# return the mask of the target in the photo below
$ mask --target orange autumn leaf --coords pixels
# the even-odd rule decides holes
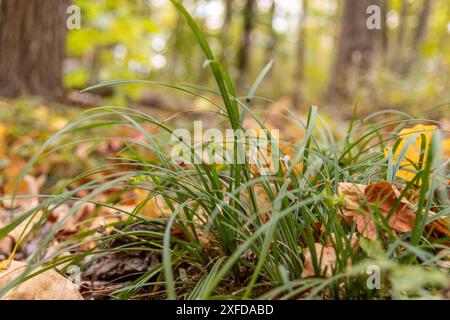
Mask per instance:
[[[387,182],[381,182],[379,183],[369,184],[365,190],[365,194],[367,201],[371,204],[379,206],[380,211],[387,216],[400,197],[400,192],[393,186]],[[407,232],[412,231],[415,218],[415,214],[412,209],[412,205],[408,200],[403,197],[395,208],[393,214],[391,215],[388,223],[393,229],[399,232]]]
[[[446,216],[445,216],[433,221],[429,224],[426,226],[434,230],[441,234],[443,234],[449,237],[450,237],[450,217]],[[434,212],[430,212],[431,216],[435,214]]]
[[[388,224],[392,229],[398,232],[408,232],[412,230],[414,224],[415,218],[411,203],[404,198],[402,198],[397,206],[393,209],[395,205],[399,198],[400,192],[393,186],[386,181],[367,185],[347,183],[340,183],[338,187],[339,193],[344,197],[345,203],[342,209],[345,217],[347,218],[347,222],[355,222],[358,231],[368,238],[373,239],[377,239],[376,227],[373,208],[377,208],[386,219],[390,213]],[[392,213],[389,212],[394,209]]]
[[[6,133],[6,129],[4,125],[0,124],[0,159],[4,158],[5,157],[6,141],[5,137]]]

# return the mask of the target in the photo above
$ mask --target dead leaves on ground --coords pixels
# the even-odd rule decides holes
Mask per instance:
[[[373,240],[377,239],[376,221],[374,219],[375,213],[380,213],[382,217],[386,219],[389,227],[398,232],[407,232],[412,231],[415,219],[415,214],[409,201],[403,197],[400,200],[400,192],[393,186],[387,182],[380,182],[367,185],[350,183],[339,183],[338,190],[340,195],[344,197],[343,213],[346,218],[347,222],[355,222],[358,231],[368,238]]]
[[[167,204],[163,196],[158,194],[159,195],[150,196],[148,190],[135,188],[133,191],[136,196],[136,204],[142,204],[139,211],[140,214],[149,218],[159,218],[168,217],[172,214],[172,210],[170,208]]]
[[[332,247],[324,246],[319,243],[315,243],[315,255],[322,275],[324,273],[324,277],[331,277],[336,264],[337,258],[335,249]],[[304,264],[304,268],[302,274],[302,278],[311,277],[315,276],[316,272],[314,266],[312,252],[307,248],[304,254],[305,259]]]
[[[314,256],[321,275],[327,278],[332,277],[333,271],[336,267],[338,257],[334,246],[330,240],[324,245],[317,243],[314,244],[315,248]],[[316,271],[314,265],[314,261],[313,254],[309,248],[304,251],[304,258],[305,258],[303,267],[304,267],[301,277],[303,278],[316,276]],[[353,234],[348,242],[352,251],[354,249],[358,240],[356,234]],[[351,267],[352,263],[349,258],[346,262],[346,267]],[[344,248],[348,245],[344,240],[343,244]],[[335,243],[335,236],[336,235],[332,234],[332,238],[334,238]]]
[[[384,219],[387,224],[394,232],[401,233],[411,232],[414,226],[416,214],[413,207],[413,204],[404,197],[400,198],[401,192],[394,186],[385,181],[367,185],[352,183],[339,183],[338,188],[339,195],[343,197],[344,203],[342,207],[342,211],[347,223],[355,223],[357,230],[369,239],[374,240],[378,238],[376,227],[377,221],[381,221]],[[431,228],[444,235],[449,236],[449,222],[448,217],[443,217],[430,223],[427,227]],[[431,216],[435,214],[431,210],[428,214]],[[376,214],[381,214],[377,218]]]
[[[448,249],[443,249],[438,252],[437,255],[442,257],[442,259],[436,262],[438,266],[443,268],[450,269],[450,250]]]
[[[23,282],[12,289],[1,298],[4,300],[83,300],[83,298],[70,280],[64,277],[54,270],[50,269],[35,276]],[[9,265],[8,269],[4,271],[0,271],[0,288],[4,287],[23,273],[27,267],[26,263],[18,261],[12,261]]]

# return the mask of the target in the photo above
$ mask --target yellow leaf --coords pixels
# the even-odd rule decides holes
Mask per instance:
[[[6,133],[6,129],[4,125],[0,124],[0,159],[5,157],[5,147],[6,143],[5,139]]]
[[[134,191],[137,197],[138,204],[145,201],[145,203],[140,209],[139,213],[145,216],[152,218],[156,218],[167,217],[173,214],[171,210],[164,199],[163,195],[156,195],[149,198],[149,192],[143,189],[135,189]]]
[[[431,125],[426,125],[418,124],[411,128],[406,128],[400,131],[399,136],[400,142],[394,154],[394,161],[398,161],[399,156],[405,148],[410,138],[415,136],[414,141],[407,147],[403,158],[401,159],[400,168],[397,172],[397,177],[401,178],[407,181],[411,181],[417,176],[417,170],[425,167],[428,157],[429,150],[433,133],[438,130],[437,126]],[[450,157],[450,139],[442,140],[442,153],[444,157]],[[387,156],[387,149],[384,154]],[[424,148],[421,147],[423,143]]]
[[[442,141],[442,152],[444,157],[446,158],[450,158],[450,138],[448,138]]]
[[[6,260],[0,261],[0,274],[3,271],[7,270],[9,267],[12,260],[12,255],[10,255]]]

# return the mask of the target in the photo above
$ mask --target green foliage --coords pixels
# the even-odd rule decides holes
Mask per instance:
[[[156,79],[173,83],[193,82],[210,86],[212,82],[203,65],[206,59],[192,46],[195,36],[177,14],[170,2],[101,0],[90,1],[76,0],[82,11],[82,29],[70,31],[68,35],[68,53],[72,60],[66,74],[65,82],[68,87],[79,88],[110,79]],[[419,49],[419,56],[406,77],[396,70],[412,53],[412,41],[421,7],[421,1],[411,3],[406,22],[405,35],[402,49],[398,49],[399,19],[402,0],[390,1],[387,23],[388,50],[377,49],[376,65],[368,76],[360,82],[356,95],[366,103],[361,112],[369,113],[380,108],[395,108],[417,112],[418,115],[436,105],[450,101],[448,92],[450,63],[450,47],[448,24],[450,11],[448,2],[444,0],[434,1],[424,40]],[[271,16],[269,7],[258,4],[250,51],[249,78],[254,78],[272,57],[274,63],[270,76],[260,85],[269,99],[290,95],[295,88],[294,73],[298,65],[297,48],[298,35],[299,5],[288,5],[277,1],[275,16]],[[304,109],[309,104],[324,104],[337,46],[341,9],[335,0],[311,1],[307,18],[304,22],[306,35],[305,46],[304,89]],[[232,78],[240,78],[236,56],[242,41],[242,27],[241,6],[235,5],[231,22],[227,29],[223,29],[224,9],[221,1],[215,0],[210,3],[205,1],[186,2],[216,54],[226,65]],[[133,87],[118,89],[118,96],[128,94],[136,99],[141,93],[140,89]],[[270,44],[275,41],[273,56],[269,56]],[[122,104],[126,100],[118,99]]]

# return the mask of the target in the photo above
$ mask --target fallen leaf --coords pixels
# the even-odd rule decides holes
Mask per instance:
[[[52,269],[35,276],[18,285],[5,294],[1,299],[4,300],[83,300],[83,298],[70,280],[64,277],[54,270]],[[18,261],[11,261],[8,269],[4,271],[0,271],[0,289],[6,285],[22,274],[27,266],[26,263]]]
[[[272,203],[269,196],[267,192],[261,184],[257,184],[253,186],[253,189],[256,200],[256,205],[258,209],[258,212],[260,212],[260,217],[261,221],[265,223],[266,222],[268,221],[273,208]],[[276,191],[275,188],[272,188],[272,193],[273,191],[276,195]],[[248,194],[249,193],[245,192],[245,197],[249,198]]]
[[[396,150],[393,156],[394,161],[398,161],[400,155],[406,147],[406,152],[400,162],[400,168],[397,172],[397,177],[404,179],[407,181],[411,181],[417,176],[417,168],[423,168],[428,160],[428,156],[432,135],[438,128],[437,126],[418,124],[411,128],[405,128],[399,132],[399,139],[400,141]],[[442,140],[442,153],[447,159],[450,155],[450,139]],[[414,141],[407,147],[408,140],[415,135]],[[387,157],[388,153],[386,148],[385,154]],[[424,143],[424,147],[422,150],[422,143]],[[420,186],[421,181],[417,182]],[[423,162],[420,161],[422,157]]]
[[[440,250],[437,254],[438,256],[442,256],[442,259],[437,261],[436,264],[440,267],[450,269],[450,250],[448,249],[442,249],[444,250]]]
[[[332,244],[331,239],[328,239],[325,246],[319,243],[315,243],[315,250],[317,262],[319,264],[321,275],[327,278],[332,277],[333,271],[336,267],[337,257],[336,252]],[[316,275],[313,262],[311,251],[307,248],[304,254],[305,259],[304,264],[304,268],[301,276],[304,278],[308,277],[312,277]],[[353,250],[358,240],[357,234],[351,234],[350,245]],[[347,266],[351,267],[352,265],[350,258],[347,262]],[[333,232],[331,236],[334,242],[336,237]],[[344,241],[343,244],[345,248],[346,242]]]
[[[345,203],[342,209],[347,222],[355,222],[358,231],[368,238],[373,240],[377,238],[376,225],[373,219],[374,213],[373,209],[375,206],[386,219],[390,213],[388,224],[393,230],[400,232],[408,232],[412,230],[415,218],[415,214],[412,209],[412,205],[403,197],[391,214],[390,212],[400,197],[400,192],[393,186],[387,182],[380,182],[367,185],[348,183],[339,183],[338,188],[339,194],[344,196]]]
[[[149,191],[142,189],[135,189],[134,191],[136,195],[137,199],[137,204],[145,201],[145,204],[143,204],[139,211],[139,213],[145,216],[152,218],[158,218],[171,216],[172,212],[162,195],[156,195],[149,198]]]
[[[1,203],[3,207],[10,210],[13,209],[19,214],[26,212],[37,207],[39,203],[39,191],[46,178],[47,177],[43,176],[36,178],[30,175],[25,175],[20,183],[15,190],[15,193],[10,194],[6,193],[6,196],[11,198],[4,199]],[[11,231],[8,235],[12,239],[17,242],[27,226],[29,227],[28,229],[41,219],[42,211],[39,211],[28,218]],[[1,221],[0,225],[9,223],[9,221]],[[11,197],[13,196],[24,196],[21,198]]]
[[[13,250],[14,245],[15,243],[15,239],[12,237],[8,235],[7,236],[1,239],[0,240],[0,260],[2,260],[2,257],[5,258],[9,257]],[[0,222],[0,227],[2,227],[1,223]]]
[[[450,217],[448,216],[443,216],[438,219],[433,221],[427,225],[427,228],[433,229],[440,233],[450,237]],[[431,211],[429,213],[430,217],[431,216],[435,215],[435,213]]]
[[[6,129],[4,125],[0,124],[0,159],[1,159],[5,157],[6,141],[5,137],[6,133]]]
[[[442,141],[442,150],[444,158],[450,158],[450,138],[448,138]]]
[[[38,197],[40,189],[46,179],[46,176],[35,177],[30,175],[25,175],[21,181],[16,184],[12,181],[3,186],[5,193],[5,197],[19,196],[23,196],[22,198],[6,199],[2,201],[3,206],[10,209],[20,207],[23,212],[27,211],[35,207],[39,204],[39,199]]]
[[[321,272],[321,273],[325,272],[324,276],[328,278],[332,276],[332,271],[335,267],[336,261],[337,259],[335,251],[333,247],[325,247],[319,243],[315,243],[315,251],[317,259]],[[306,248],[305,254],[304,269],[302,273],[302,278],[315,276],[316,274],[314,267],[312,255],[310,250]]]
[[[365,190],[365,194],[367,201],[371,204],[378,206],[383,215],[387,217],[391,210],[393,208],[400,197],[401,193],[393,186],[387,182],[381,182],[379,183],[369,184]],[[415,219],[415,214],[412,208],[412,204],[404,197],[402,197],[390,217],[388,224],[395,230],[399,232],[408,232],[412,231]]]

